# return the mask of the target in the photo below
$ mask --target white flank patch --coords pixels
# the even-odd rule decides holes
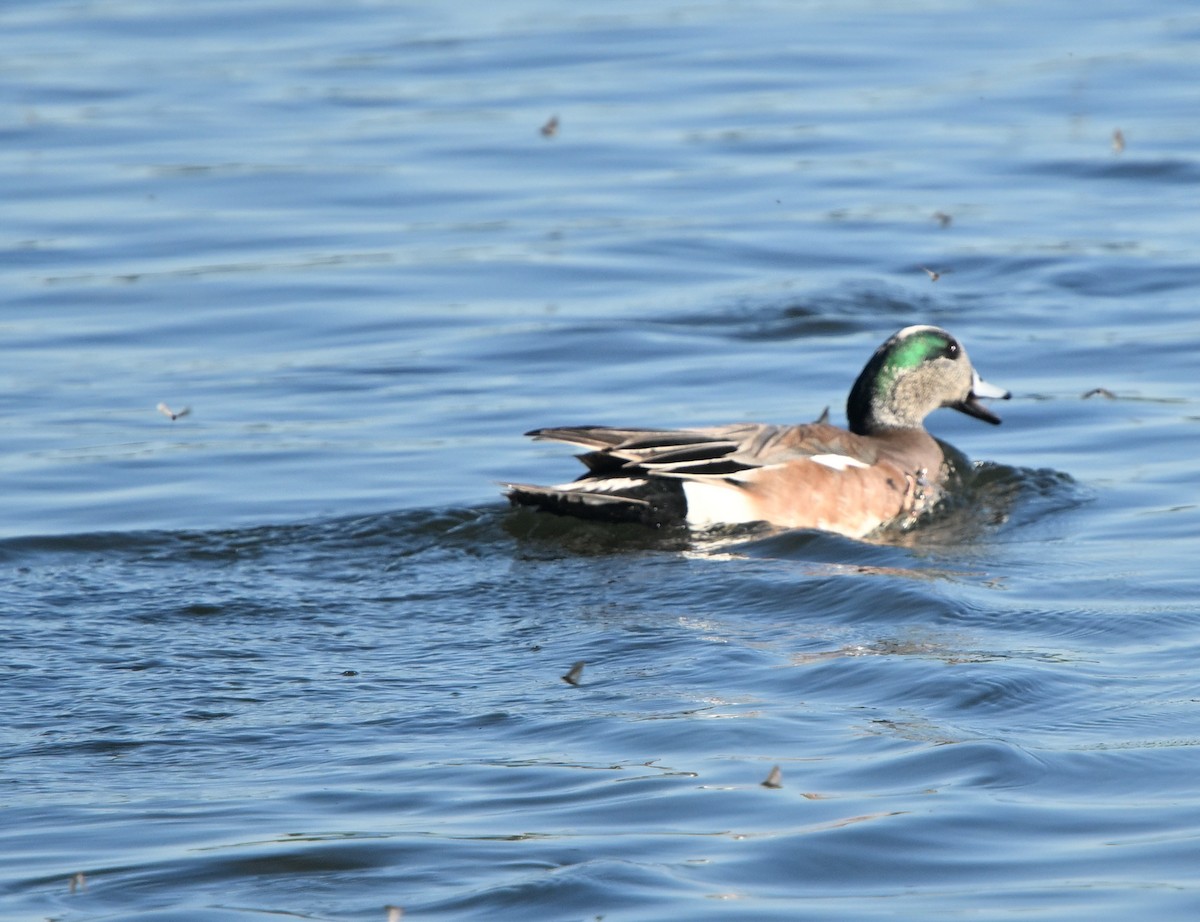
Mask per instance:
[[[837,454],[828,453],[809,456],[810,460],[837,471],[844,471],[850,468],[867,468],[871,466],[853,457]]]
[[[573,482],[559,485],[549,488],[556,491],[571,492],[609,493],[631,488],[642,486],[647,482],[644,478],[608,478],[591,481]]]
[[[682,484],[687,504],[687,520],[690,525],[704,527],[721,524],[738,524],[762,520],[762,515],[752,507],[744,490],[736,486],[724,485],[721,481],[711,482],[684,480]]]

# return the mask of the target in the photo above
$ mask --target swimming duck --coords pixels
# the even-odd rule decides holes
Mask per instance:
[[[877,349],[852,386],[847,403],[848,431],[826,423],[827,413],[814,423],[786,426],[750,423],[684,430],[662,430],[589,426],[535,429],[525,435],[580,446],[588,450],[578,457],[589,470],[577,480],[556,486],[504,483],[510,502],[565,515],[611,521],[639,522],[655,526],[685,524],[697,528],[763,521],[779,527],[818,529],[858,538],[889,525],[909,525],[938,501],[951,467],[940,443],[923,428],[928,413],[947,406],[994,425],[1001,421],[980,398],[1008,399],[1011,394],[980,379],[961,344],[947,331],[933,326],[917,325],[900,330]]]

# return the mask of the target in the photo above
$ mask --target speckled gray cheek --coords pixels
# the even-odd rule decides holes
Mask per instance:
[[[907,407],[913,409],[929,405],[931,400],[937,401],[936,394],[940,391],[938,378],[933,367],[929,366],[923,369],[917,370],[901,376],[897,380],[891,396],[893,405],[899,408]]]

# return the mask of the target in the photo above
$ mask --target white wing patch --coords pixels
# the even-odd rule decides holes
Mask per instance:
[[[852,457],[831,453],[819,454],[810,456],[810,460],[837,471],[844,471],[850,468],[868,468],[870,465]]]
[[[613,477],[561,484],[548,489],[569,492],[611,493],[624,489],[635,488],[646,484],[645,478],[622,478]]]

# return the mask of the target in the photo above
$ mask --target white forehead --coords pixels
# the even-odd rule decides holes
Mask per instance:
[[[899,331],[896,335],[897,338],[906,338],[916,333],[929,332],[937,333],[945,335],[949,335],[946,331],[938,327],[931,325],[911,325]]]

